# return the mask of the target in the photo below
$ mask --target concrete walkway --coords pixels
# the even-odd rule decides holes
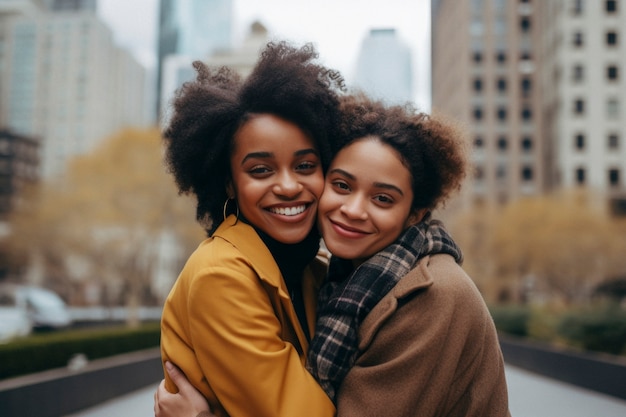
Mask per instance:
[[[626,417],[626,401],[546,378],[519,368],[507,365],[506,371],[509,391],[511,417],[553,417],[557,416],[578,417]],[[118,416],[153,417],[153,397],[157,384],[145,388],[67,417],[105,417]]]

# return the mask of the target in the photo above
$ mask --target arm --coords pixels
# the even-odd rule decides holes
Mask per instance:
[[[161,382],[154,396],[154,411],[155,417],[213,417],[209,410],[208,403],[201,393],[194,388],[179,369],[169,362],[166,362],[165,366],[169,376],[179,389],[178,394],[172,394],[165,389],[165,380]]]

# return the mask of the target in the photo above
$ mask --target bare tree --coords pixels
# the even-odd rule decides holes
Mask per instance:
[[[151,281],[158,258],[157,243],[166,232],[175,237],[182,262],[203,237],[203,231],[196,223],[192,201],[185,197],[178,196],[171,177],[166,173],[162,160],[160,135],[157,129],[140,130],[127,128],[106,141],[92,153],[71,161],[65,176],[53,184],[43,184],[39,191],[38,204],[19,213],[13,219],[12,249],[17,252],[30,254],[41,260],[46,280],[64,280],[69,286],[83,289],[85,285],[96,285],[107,291],[109,300],[122,297],[127,306],[136,306],[145,301],[145,296],[150,293]]]
[[[565,302],[586,300],[593,287],[604,278],[618,260],[616,251],[613,247],[617,232],[604,204],[598,203],[604,200],[589,193],[579,191],[562,193],[546,196],[521,199],[508,206],[499,217],[491,245],[497,272],[514,275],[521,281],[532,279],[531,284],[542,294],[560,297]]]

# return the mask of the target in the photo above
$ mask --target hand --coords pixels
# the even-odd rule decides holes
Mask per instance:
[[[204,396],[191,385],[181,370],[169,362],[166,362],[165,366],[169,375],[180,391],[176,395],[166,391],[164,379],[160,384],[154,396],[154,413],[155,417],[197,417],[200,412],[206,412],[202,415],[207,417],[212,416],[208,403]]]

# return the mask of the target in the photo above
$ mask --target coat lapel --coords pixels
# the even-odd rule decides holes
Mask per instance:
[[[250,260],[250,266],[254,269],[267,292],[283,331],[282,338],[293,344],[302,358],[308,347],[308,341],[298,320],[285,283],[279,268],[274,260],[273,256],[256,232],[250,225],[237,220],[235,216],[231,215],[219,226],[213,236],[217,238],[222,238],[228,241]],[[309,307],[307,304],[307,319],[310,323],[308,327],[314,326],[315,314],[313,310],[313,317],[309,316]],[[307,299],[312,297],[304,292],[305,304],[315,303],[315,298],[311,301]],[[312,273],[307,269],[305,276]],[[312,329],[306,329],[312,333]]]
[[[370,312],[366,317],[360,328],[359,337],[359,350],[364,351],[370,343],[380,327],[397,309],[399,300],[422,289],[430,287],[433,283],[432,277],[430,275],[427,268],[430,256],[426,256],[419,261],[415,268],[414,268],[396,284],[396,286],[384,297],[380,301]]]

